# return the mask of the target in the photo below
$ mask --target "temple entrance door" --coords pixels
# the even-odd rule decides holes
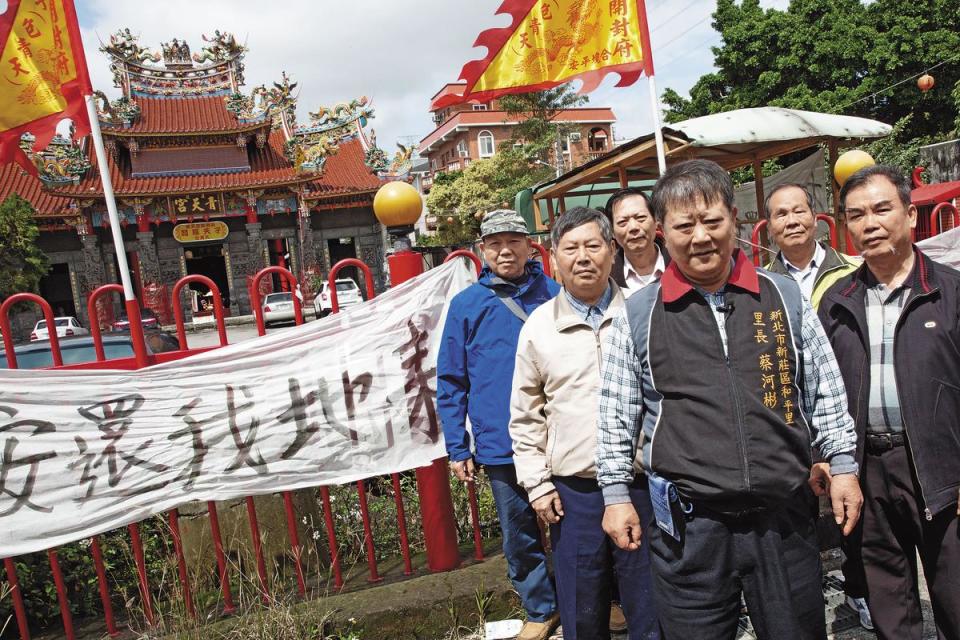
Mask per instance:
[[[230,307],[230,293],[225,260],[223,254],[223,247],[221,243],[193,246],[183,251],[188,275],[200,274],[208,277],[214,281],[220,291],[225,311]],[[198,315],[205,315],[213,312],[212,296],[207,296],[203,286],[193,282],[189,286],[200,293],[200,310]]]
[[[67,263],[51,264],[51,269],[40,281],[40,295],[49,302],[56,316],[75,316],[79,318],[74,302],[74,298],[69,273],[69,267]]]
[[[331,239],[327,241],[331,265],[331,269],[338,261],[348,258],[357,258],[356,249],[356,245],[353,238],[347,237]],[[354,280],[366,296],[365,284],[359,276],[358,270],[354,267],[348,267],[341,270],[336,277],[341,278],[350,278]]]

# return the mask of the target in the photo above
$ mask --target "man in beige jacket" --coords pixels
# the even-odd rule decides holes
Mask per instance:
[[[603,338],[624,302],[622,293],[610,277],[615,249],[610,223],[600,211],[579,207],[562,214],[552,229],[552,254],[565,287],[560,294],[531,313],[520,334],[513,381],[510,429],[518,482],[525,490],[537,515],[550,525],[559,609],[565,640],[609,639],[608,617],[614,580],[621,584],[620,594],[631,640],[658,638],[658,625],[653,601],[647,545],[633,552],[616,548],[601,528],[605,503],[595,477],[595,465],[600,353]],[[641,473],[630,489],[634,504],[647,525],[652,522],[652,511],[644,477]]]

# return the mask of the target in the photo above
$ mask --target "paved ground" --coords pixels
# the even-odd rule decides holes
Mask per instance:
[[[188,346],[192,348],[219,345],[219,337],[215,328],[211,325],[211,327],[187,333]],[[227,326],[227,332],[228,340],[231,344],[251,339],[258,336],[256,325],[252,322],[249,323]],[[292,323],[272,326],[267,329],[268,333],[272,333],[288,329],[295,326]],[[307,318],[308,321],[313,321],[312,315]]]

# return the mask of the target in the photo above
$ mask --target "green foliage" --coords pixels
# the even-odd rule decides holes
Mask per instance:
[[[565,109],[578,107],[587,103],[589,99],[586,95],[577,95],[568,84],[543,91],[503,96],[499,100],[500,108],[519,123],[514,127],[511,140],[501,147],[512,146],[516,143],[521,143],[525,157],[536,157],[546,162],[553,152],[557,140],[569,134],[575,127],[569,124],[554,122],[556,115]]]
[[[721,45],[713,48],[716,71],[702,76],[691,90],[689,100],[670,88],[663,95],[667,123],[729,110],[769,105],[866,117],[889,123],[902,123],[899,141],[946,139],[960,126],[960,6],[955,0],[877,0],[869,4],[856,0],[792,0],[787,10],[762,9],[758,0],[718,0],[713,26],[723,37]],[[936,86],[924,95],[911,77],[935,66]]]
[[[0,204],[0,298],[5,298],[15,293],[28,291],[37,292],[41,278],[49,271],[49,260],[36,244],[39,233],[34,216],[35,211],[30,203],[16,194],[12,194]]]
[[[474,243],[479,233],[479,220],[476,214],[502,206],[511,207],[516,193],[552,176],[553,169],[531,161],[522,147],[505,146],[501,148],[495,156],[475,162],[462,171],[438,174],[427,200],[427,205],[431,213],[438,216],[438,233],[428,242],[434,246],[462,246]]]

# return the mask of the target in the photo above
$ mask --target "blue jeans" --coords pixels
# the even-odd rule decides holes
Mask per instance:
[[[633,551],[620,550],[601,528],[605,507],[602,493],[595,478],[553,477],[565,514],[557,524],[551,525],[551,537],[563,636],[567,640],[608,640],[610,607],[615,585],[619,585],[619,600],[626,618],[630,640],[656,640],[660,637],[646,532],[655,526],[646,478],[641,476],[630,487],[631,501],[637,510],[644,533],[640,549]]]
[[[486,465],[485,469],[490,481],[502,532],[504,553],[508,566],[508,575],[521,600],[529,621],[544,622],[557,611],[556,593],[553,582],[548,574],[545,552],[543,548],[536,514],[528,502],[526,491],[518,485],[514,465]]]

